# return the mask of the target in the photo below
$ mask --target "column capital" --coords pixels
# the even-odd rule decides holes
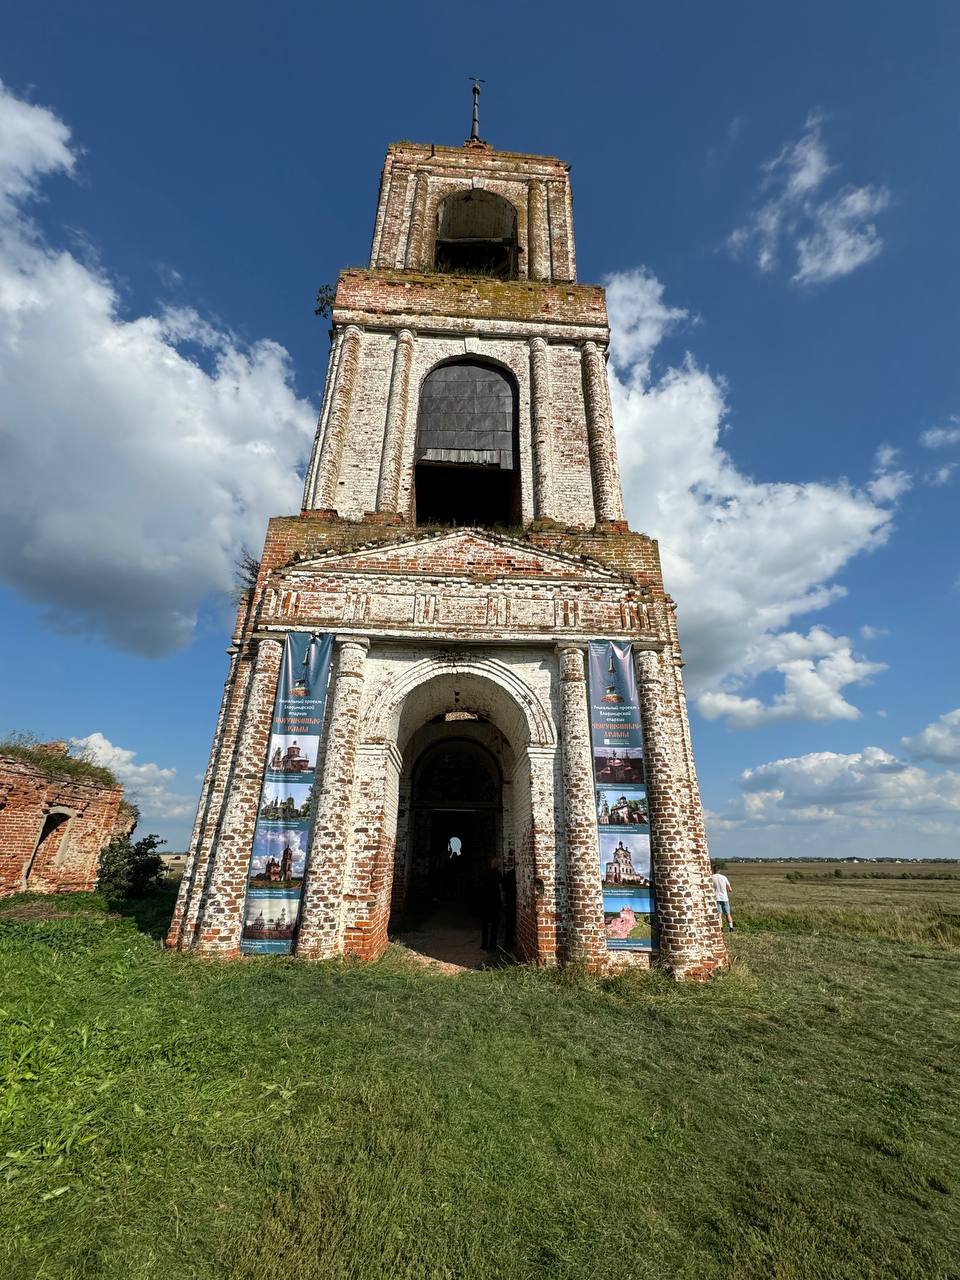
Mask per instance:
[[[359,649],[365,652],[370,648],[370,638],[364,635],[348,633],[335,633],[334,640],[338,648],[342,648],[351,647]]]
[[[585,666],[584,659],[586,651],[586,645],[581,642],[560,642],[555,647],[555,651],[558,655],[560,660],[560,677],[562,683],[575,682],[583,683],[585,679]]]
[[[258,657],[262,650],[263,656],[267,656],[269,652],[268,646],[272,645],[283,646],[286,638],[285,633],[281,634],[269,633],[260,633],[254,635],[250,642],[254,657]]]
[[[634,648],[634,660],[642,681],[649,683],[661,680],[662,676],[658,651],[651,649],[640,649]]]
[[[412,344],[416,338],[416,331],[407,327],[397,330],[396,339],[397,344]]]
[[[529,347],[532,352],[545,352],[548,347],[547,341],[541,336],[537,335],[529,339],[528,343]]]
[[[584,356],[590,359],[595,359],[601,361],[605,364],[608,350],[606,346],[602,346],[593,339],[587,339],[581,345],[581,351]]]

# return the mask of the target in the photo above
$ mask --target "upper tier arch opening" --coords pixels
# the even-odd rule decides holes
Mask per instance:
[[[517,210],[508,200],[488,191],[472,188],[446,196],[438,208],[434,261],[435,268],[444,273],[479,275],[502,279],[518,279]]]

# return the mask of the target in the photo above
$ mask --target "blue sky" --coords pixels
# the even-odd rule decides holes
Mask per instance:
[[[366,260],[384,146],[399,137],[457,145],[469,129],[469,74],[483,75],[482,134],[497,146],[559,155],[572,163],[580,280],[608,282],[614,327],[613,391],[630,521],[660,537],[668,586],[678,600],[697,756],[717,852],[960,855],[960,701],[955,665],[960,568],[956,518],[960,464],[957,118],[958,10],[946,4],[607,6],[488,4],[452,15],[449,6],[167,5],[161,10],[42,3],[9,13],[0,60],[0,581],[0,727],[87,740],[141,798],[145,828],[185,845],[224,676],[232,610],[224,599],[236,546],[258,547],[267,515],[299,508],[297,473],[313,430],[326,359],[326,324],[311,315],[317,285]]]

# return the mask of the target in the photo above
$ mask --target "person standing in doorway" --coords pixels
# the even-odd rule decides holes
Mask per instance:
[[[496,856],[491,856],[481,874],[480,881],[480,903],[482,936],[481,943],[482,949],[491,952],[497,950],[501,911],[501,878],[499,860]]]
[[[718,910],[721,918],[721,929],[725,920],[730,931],[734,928],[730,905],[730,896],[732,888],[728,878],[716,869],[714,873],[711,878],[716,897]]]

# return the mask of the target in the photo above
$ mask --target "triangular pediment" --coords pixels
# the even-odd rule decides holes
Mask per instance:
[[[592,559],[542,549],[522,541],[475,528],[464,528],[447,532],[305,558],[289,566],[285,572],[299,575],[313,571],[338,575],[383,575],[445,577],[488,583],[523,579],[547,582],[588,583],[622,587],[632,581],[628,576],[616,573]]]

